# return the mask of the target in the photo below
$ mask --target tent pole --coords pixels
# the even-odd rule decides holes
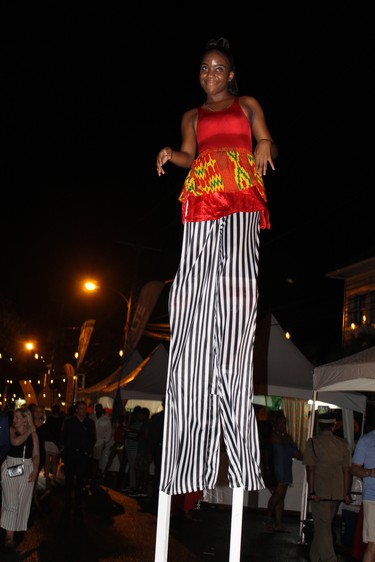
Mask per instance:
[[[354,420],[353,411],[346,408],[342,408],[343,435],[346,440],[350,446],[352,454],[354,450]]]
[[[301,504],[300,517],[300,544],[305,544],[304,521],[306,521],[308,508],[308,486],[306,474],[306,470],[305,470],[303,483],[302,486]],[[313,390],[312,404],[310,410],[309,421],[308,426],[307,437],[308,439],[313,436],[315,421],[315,408],[317,397],[317,391]]]

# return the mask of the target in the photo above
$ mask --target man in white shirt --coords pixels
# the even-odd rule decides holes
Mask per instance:
[[[92,476],[94,479],[98,479],[104,471],[105,460],[103,457],[106,445],[108,445],[112,437],[112,424],[103,407],[99,402],[95,407],[95,413],[92,417],[96,427],[96,440],[93,452],[93,471]]]

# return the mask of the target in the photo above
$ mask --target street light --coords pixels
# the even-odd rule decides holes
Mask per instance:
[[[103,286],[99,285],[94,281],[86,281],[84,284],[84,290],[91,292],[100,289],[108,290],[115,293],[122,298],[122,299],[126,304],[126,318],[124,328],[124,337],[123,354],[125,357],[128,343],[130,320],[131,316],[132,299],[131,294],[128,299],[122,292],[117,289],[110,286]]]

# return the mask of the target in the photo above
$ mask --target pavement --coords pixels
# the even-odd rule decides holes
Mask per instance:
[[[63,485],[40,493],[38,506],[33,506],[30,516],[29,527],[25,533],[19,533],[16,539],[17,544],[14,550],[5,549],[3,531],[0,537],[0,561],[5,562],[87,562],[154,562],[157,517],[153,510],[149,497],[131,497],[116,489],[116,477],[110,477],[103,481],[91,485],[87,490],[85,506],[81,514],[71,514],[68,518],[64,512],[64,494]],[[228,562],[231,519],[231,507],[201,502],[196,508],[187,513],[176,513],[171,518],[168,548],[168,562]],[[264,514],[263,510],[244,508],[242,527],[241,562],[266,561],[275,562],[301,562],[309,560],[307,542],[301,544],[299,513],[286,513],[284,519],[285,532],[273,532],[264,526]],[[341,543],[341,522],[338,518],[334,526],[338,562],[355,562],[350,553],[350,546]]]

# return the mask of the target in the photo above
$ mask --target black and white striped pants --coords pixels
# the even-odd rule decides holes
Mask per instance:
[[[255,334],[258,292],[257,282],[259,250],[259,213],[237,213],[213,221],[185,223],[180,264],[169,295],[169,307],[171,335],[166,395],[162,467],[160,489],[169,495],[214,488],[217,478],[220,455],[220,439],[223,438],[229,461],[228,474],[228,486],[254,490],[264,488],[260,467],[258,429],[252,402],[253,394],[253,349]]]
[[[28,527],[28,523],[31,507],[33,493],[35,482],[29,482],[29,477],[33,470],[33,460],[30,458],[19,458],[7,457],[3,462],[1,469],[2,502],[0,526],[4,529],[14,531],[26,531]],[[7,471],[8,466],[18,465],[16,464],[24,464],[24,472],[21,476],[10,478]]]

